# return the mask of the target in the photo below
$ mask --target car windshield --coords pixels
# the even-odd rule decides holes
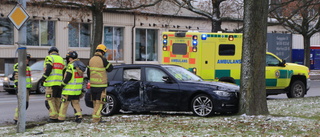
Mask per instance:
[[[189,71],[184,68],[176,66],[164,66],[164,70],[165,69],[172,75],[177,79],[183,81],[202,81],[202,79],[196,75]]]
[[[44,61],[38,61],[36,62],[30,66],[30,68],[32,71],[36,71],[39,70],[39,71],[43,70],[44,66],[42,65],[44,65]]]

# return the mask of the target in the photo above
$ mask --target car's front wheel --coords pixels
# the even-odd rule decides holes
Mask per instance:
[[[46,87],[42,85],[44,84],[42,82],[38,82],[37,87],[36,93],[41,94],[45,94],[45,91]]]
[[[287,97],[290,98],[297,98],[304,97],[304,96],[306,92],[305,84],[301,81],[297,80],[298,81],[295,81],[291,84],[288,92],[287,93]]]
[[[214,114],[213,101],[210,96],[203,94],[201,94],[196,96],[192,99],[191,106],[192,110],[195,115],[203,117],[210,116]]]
[[[110,94],[108,95],[107,96],[107,101],[104,105],[103,109],[101,110],[101,114],[105,116],[108,116],[119,113],[120,107],[120,103],[116,97],[114,95]]]

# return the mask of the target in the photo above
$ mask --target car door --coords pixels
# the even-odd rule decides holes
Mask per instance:
[[[179,86],[179,84],[175,82],[169,82],[171,83],[165,82],[163,80],[163,76],[168,76],[165,71],[159,68],[153,67],[145,67],[144,71],[145,80],[143,85],[144,93],[144,102],[148,107],[153,109],[156,110],[176,110],[178,109],[180,104],[179,103],[181,99],[181,92]]]
[[[268,54],[266,56],[266,85],[268,89],[282,89],[286,87],[289,84],[291,75],[293,71],[291,70],[287,70],[287,68],[283,66],[280,66],[280,60],[279,60],[273,56],[272,56]]]
[[[122,84],[118,83],[117,87],[114,89],[116,90],[119,97],[118,97],[123,106],[128,110],[134,111],[137,110],[141,109],[141,107],[143,107],[142,91],[140,87],[141,81],[141,69],[139,68],[123,68],[121,71],[121,78]]]

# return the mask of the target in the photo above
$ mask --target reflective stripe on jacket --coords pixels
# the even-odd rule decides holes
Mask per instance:
[[[48,56],[46,56],[44,64],[44,66],[45,68],[47,64],[52,65],[52,70],[50,74],[46,79],[44,83],[44,86],[48,87],[49,86],[61,86],[62,81],[63,77],[63,70],[65,66],[64,65],[64,61],[62,57],[58,55],[52,54]]]
[[[106,68],[107,70],[110,65],[110,63],[105,66],[104,65],[102,58],[103,57],[101,53],[100,52],[96,52],[94,56],[90,59],[89,63],[90,77],[90,86],[93,87],[107,87],[107,73]]]
[[[26,66],[26,86],[27,88],[31,88],[32,87],[31,78],[31,71],[29,66]],[[17,72],[18,72],[18,64],[17,62],[14,66],[14,71]],[[14,80],[14,83],[19,82],[18,81],[18,73],[16,74],[17,76]],[[14,85],[14,87],[17,87],[15,84]]]
[[[83,75],[80,75],[75,67],[74,68],[73,62],[70,62],[68,65],[66,72],[67,73],[71,73],[72,75],[71,79],[63,89],[62,92],[63,95],[80,95],[82,91],[83,77]]]

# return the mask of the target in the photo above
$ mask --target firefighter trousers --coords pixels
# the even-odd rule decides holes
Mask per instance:
[[[28,109],[29,103],[29,95],[30,89],[27,89],[26,92],[27,92],[26,97],[26,111]],[[18,106],[15,110],[14,119],[16,122],[18,119],[19,114],[18,111]],[[18,98],[18,92],[16,92],[17,96],[17,100]]]
[[[50,87],[46,87],[46,101],[47,101],[50,108],[49,109],[49,118],[52,119],[58,119],[60,104],[61,104],[60,99],[61,101],[61,91],[59,91],[60,86],[59,88],[55,87],[56,88]]]
[[[61,100],[61,105],[60,107],[58,120],[60,120],[62,121],[66,120],[66,116],[69,103],[71,102],[71,104],[73,108],[75,111],[75,117],[78,118],[82,118],[82,114],[80,104],[80,99],[78,95],[76,99],[74,98],[70,98],[70,96],[66,95],[62,95]]]
[[[97,96],[101,98],[98,98],[92,97],[93,105],[94,109],[93,107],[92,120],[93,123],[97,123],[101,121],[101,110],[102,110],[106,100],[106,89],[102,90],[104,91],[101,91],[100,95],[95,96],[97,97]]]

